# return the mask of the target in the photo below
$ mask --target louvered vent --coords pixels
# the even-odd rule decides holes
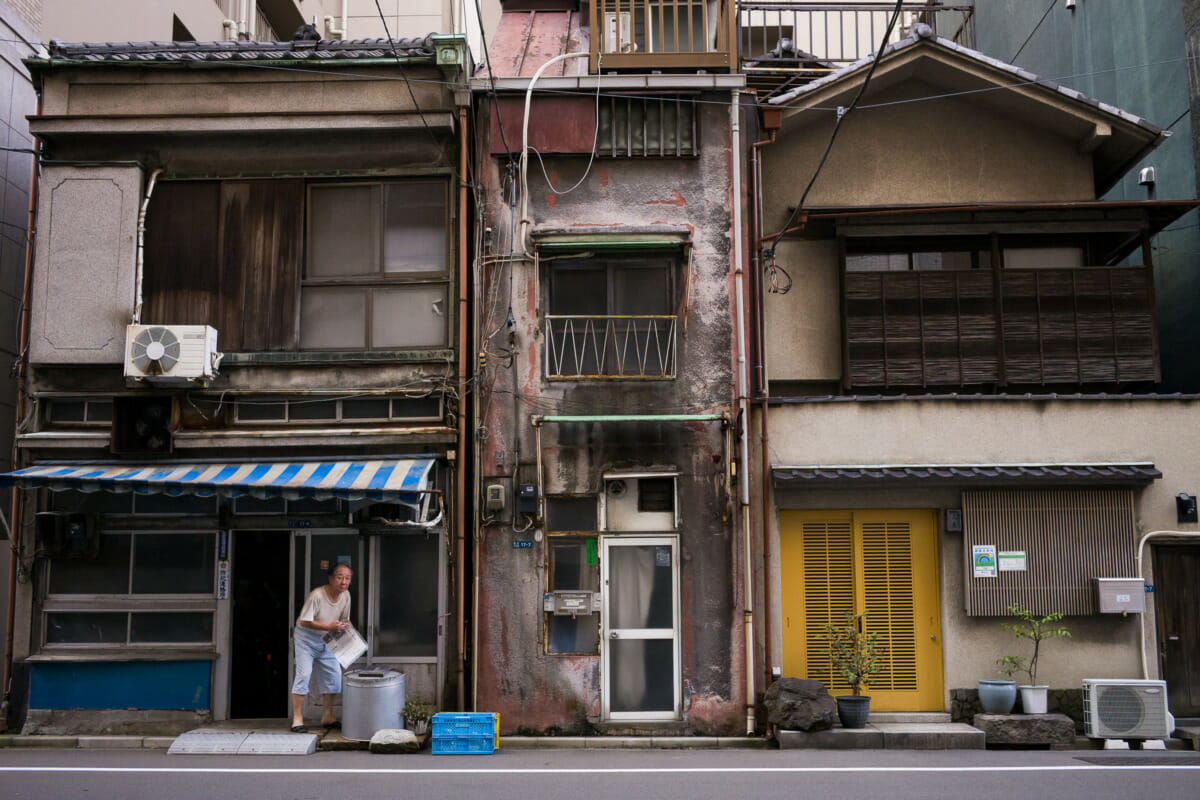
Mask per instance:
[[[911,528],[908,522],[870,522],[862,524],[864,593],[864,607],[867,614],[867,629],[878,633],[880,672],[872,681],[872,688],[887,690],[916,690],[917,682]]]
[[[851,520],[822,522],[804,522],[803,528],[804,588],[806,616],[805,623],[806,658],[808,677],[822,682],[831,693],[847,692],[850,688],[844,678],[833,670],[825,625],[831,622],[841,622],[845,610],[854,608],[854,589],[852,559],[853,529]]]
[[[1126,577],[1135,573],[1134,556],[1136,536],[1132,491],[1126,490],[1060,490],[1056,491],[967,491],[963,495],[967,614],[974,616],[1006,616],[1010,605],[1019,603],[1038,615],[1057,611],[1069,615],[1088,615],[1098,613],[1093,577]],[[974,577],[971,567],[972,545],[994,545],[997,551],[1022,551],[1026,553],[1025,571],[999,571],[995,577]]]

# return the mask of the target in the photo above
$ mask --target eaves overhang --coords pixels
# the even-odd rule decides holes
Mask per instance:
[[[1021,486],[1027,488],[1072,486],[1137,487],[1145,486],[1162,477],[1162,473],[1149,462],[1107,463],[929,464],[771,466],[772,485],[777,489],[870,488],[905,486]]]

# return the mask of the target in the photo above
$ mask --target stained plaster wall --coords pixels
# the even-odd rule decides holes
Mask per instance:
[[[733,395],[731,308],[731,203],[742,201],[731,189],[729,119],[727,105],[699,105],[701,153],[695,160],[597,160],[580,188],[566,195],[552,194],[535,163],[530,165],[530,213],[534,230],[598,233],[643,230],[690,231],[693,249],[685,328],[680,324],[677,378],[669,381],[548,382],[543,378],[544,338],[540,335],[539,302],[545,288],[530,261],[493,258],[486,266],[481,296],[490,298],[480,323],[485,335],[499,329],[502,333],[492,339],[488,381],[481,396],[486,432],[479,462],[484,475],[516,475],[516,482],[535,482],[535,449],[530,414],[710,414],[728,411]],[[600,493],[603,473],[614,470],[679,471],[682,674],[697,695],[686,722],[696,732],[734,732],[741,720],[739,627],[735,623],[737,583],[733,555],[737,547],[724,488],[727,457],[720,423],[546,424],[541,443],[547,493]],[[544,540],[528,551],[511,548],[513,538],[532,538],[533,531],[518,535],[508,526],[485,525],[481,531],[477,707],[500,711],[502,729],[583,729],[600,716],[600,658],[593,656],[546,656],[543,647]],[[504,161],[493,159],[488,166],[488,226],[493,229],[494,252],[505,252],[512,235]],[[570,186],[585,172],[587,158],[548,159],[547,168],[556,187]],[[511,366],[495,357],[496,349],[511,346],[514,354]],[[505,320],[511,312],[513,339],[507,339]]]
[[[984,52],[1140,116],[1172,133],[1171,137],[1128,171],[1125,176],[1102,200],[1190,200],[1196,198],[1198,153],[1194,121],[1197,105],[1193,98],[1200,94],[1200,72],[1196,68],[1197,34],[1195,3],[1178,0],[1085,0],[1072,11],[1059,2],[1049,8],[1042,0],[993,0],[975,5],[977,47]],[[1200,362],[1195,357],[1200,341],[1195,312],[1200,291],[1200,272],[1194,268],[1195,254],[1200,251],[1200,230],[1194,209],[1152,239],[1164,390],[1200,391]],[[1157,167],[1157,181],[1152,190],[1138,184],[1138,172],[1148,164]]]
[[[1152,462],[1164,477],[1134,493],[1136,536],[1156,531],[1198,532],[1200,525],[1176,523],[1174,495],[1200,484],[1200,471],[1191,455],[1200,444],[1200,402],[1186,400],[1014,401],[996,399],[810,403],[770,409],[770,466],[831,464],[935,464]],[[939,568],[944,682],[947,706],[951,688],[973,688],[978,679],[997,677],[994,660],[1004,654],[1028,655],[1026,645],[1001,628],[1002,618],[966,616],[964,587],[965,569],[962,534],[947,533],[939,513]],[[1073,636],[1069,641],[1051,642],[1043,653],[1039,674],[1055,688],[1075,688],[1084,677],[1140,678],[1143,674],[1139,641],[1143,636],[1138,615],[1098,615],[1066,619]],[[781,665],[778,509],[962,508],[960,487],[923,488],[918,485],[893,489],[772,489],[768,547],[773,555],[768,565],[756,564],[756,579],[763,588],[772,619],[771,662]],[[1144,636],[1150,678],[1157,674],[1153,595],[1148,597]],[[1151,544],[1143,552],[1143,575],[1153,584]],[[755,481],[762,478],[760,463],[755,460]]]

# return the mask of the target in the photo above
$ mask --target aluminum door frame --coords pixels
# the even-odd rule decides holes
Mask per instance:
[[[682,704],[682,683],[680,605],[679,538],[678,534],[644,535],[605,535],[600,535],[602,608],[601,617],[601,694],[602,718],[606,721],[674,721],[680,719]],[[609,559],[609,547],[636,546],[670,546],[672,562],[672,626],[671,633],[674,668],[672,677],[673,695],[673,711],[615,712],[611,710],[611,681],[612,671],[609,660],[612,650],[607,643],[614,639],[664,639],[669,637],[659,635],[651,636],[629,635],[639,633],[660,632],[667,629],[615,629],[610,626]]]

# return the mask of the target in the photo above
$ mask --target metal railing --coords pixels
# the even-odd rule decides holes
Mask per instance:
[[[546,375],[551,379],[670,379],[676,376],[677,316],[584,316],[546,315]]]
[[[871,55],[877,50],[895,5],[884,2],[862,2],[824,3],[805,0],[759,0],[738,3],[739,55],[742,70],[748,72],[806,69],[810,71],[831,71]],[[905,36],[912,25],[921,22],[930,25],[938,35],[968,47],[975,47],[974,4],[949,5],[938,2],[910,2],[902,4],[900,17],[889,38],[892,43]]]
[[[683,69],[723,68],[727,72],[735,65],[733,25],[735,0],[592,0],[590,16],[592,71],[596,72],[598,62],[605,68],[644,68]]]

